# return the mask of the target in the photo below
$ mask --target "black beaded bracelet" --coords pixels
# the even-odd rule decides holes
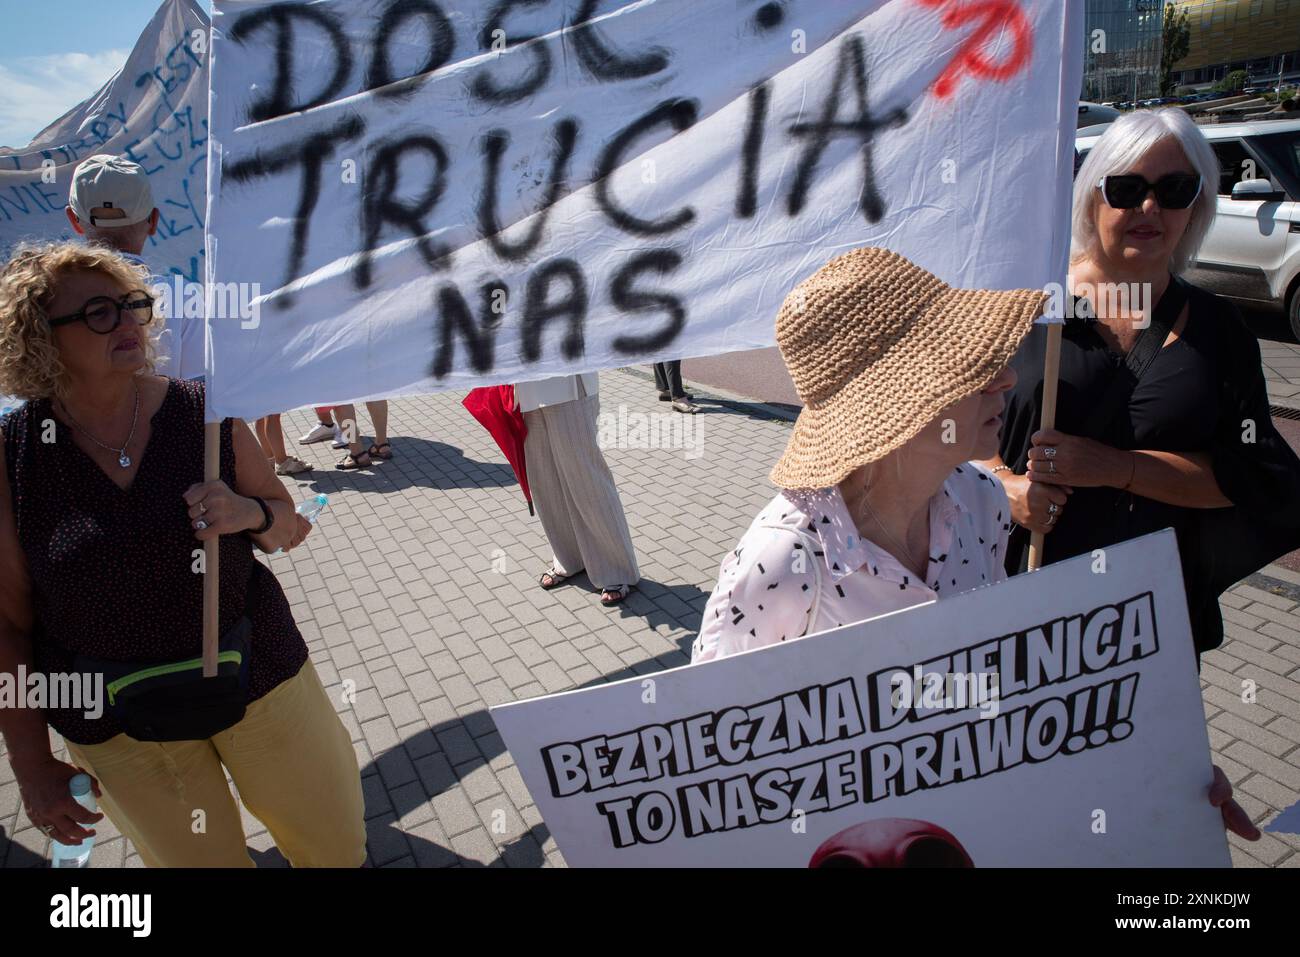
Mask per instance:
[[[264,524],[259,528],[250,530],[249,534],[256,535],[260,535],[265,533],[270,530],[275,520],[274,514],[264,499],[257,496],[250,496],[260,507],[264,516]]]

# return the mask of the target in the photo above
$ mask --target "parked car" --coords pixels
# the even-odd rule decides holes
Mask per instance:
[[[1076,131],[1076,138],[1079,139],[1091,137],[1096,137],[1102,135],[1110,124],[1101,124],[1093,126],[1082,128]]]
[[[1087,127],[1108,124],[1112,122],[1120,116],[1120,112],[1112,107],[1096,103],[1081,101],[1078,105],[1077,129],[1082,129]]]
[[[1284,310],[1294,335],[1300,340],[1300,119],[1207,125],[1201,128],[1217,155],[1221,169],[1218,183],[1204,185],[1217,193],[1217,216],[1186,278],[1198,285],[1241,302]],[[1085,157],[1098,136],[1079,136],[1076,141],[1076,149]]]

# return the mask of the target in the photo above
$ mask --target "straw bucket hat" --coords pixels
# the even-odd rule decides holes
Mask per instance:
[[[793,290],[783,304],[776,321],[776,341],[804,406],[785,451],[769,476],[774,484],[787,489],[832,487],[861,465],[873,462],[904,445],[948,407],[984,388],[1007,364],[1043,309],[1046,293],[1035,290],[994,291],[954,289],[892,250],[862,247],[835,258]]]

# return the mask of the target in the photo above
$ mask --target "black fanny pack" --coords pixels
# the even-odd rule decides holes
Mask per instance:
[[[139,741],[156,742],[207,739],[239,722],[244,716],[248,700],[252,624],[250,616],[254,587],[250,574],[244,615],[219,638],[217,676],[204,678],[202,657],[178,661],[144,661],[120,662],[79,655],[74,658],[73,669],[80,673],[102,675],[106,715],[118,720],[127,736]]]

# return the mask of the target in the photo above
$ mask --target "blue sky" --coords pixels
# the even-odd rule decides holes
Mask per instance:
[[[0,18],[4,25],[0,33],[0,146],[24,146],[42,128],[95,91],[122,65],[135,42],[163,0],[0,0]]]

